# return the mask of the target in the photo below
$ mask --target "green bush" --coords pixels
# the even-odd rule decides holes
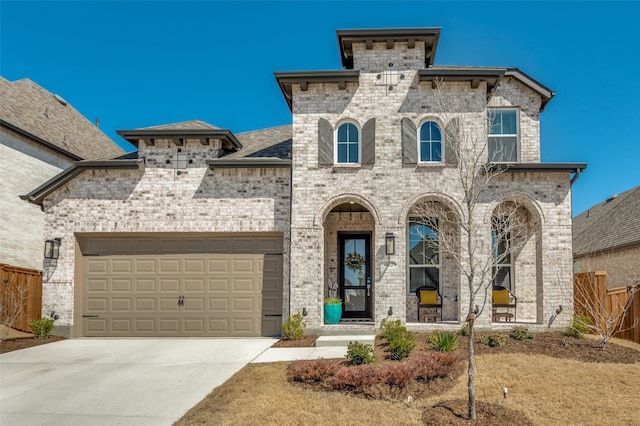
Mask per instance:
[[[404,330],[396,332],[392,337],[392,338],[389,342],[388,350],[389,350],[391,359],[398,360],[408,357],[411,352],[415,347],[415,339],[412,333],[407,330],[403,326]]]
[[[342,300],[338,297],[328,297],[324,299],[324,304],[327,305],[341,304],[342,302]]]
[[[29,323],[29,327],[34,330],[35,336],[36,339],[40,339],[49,337],[53,328],[54,324],[54,320],[47,318],[43,318],[39,320],[33,320]]]
[[[511,331],[510,333],[510,337],[516,340],[533,340],[533,336],[529,331],[528,327],[524,326],[514,326]]]
[[[385,321],[383,325],[381,333],[384,338],[389,342],[393,340],[394,336],[402,333],[406,331],[406,327],[402,325],[401,320],[400,319],[392,321]]]
[[[507,341],[506,337],[499,335],[484,335],[479,338],[479,342],[483,344],[487,345],[491,347],[500,347],[506,344],[508,342]]]
[[[354,365],[369,364],[374,361],[374,350],[373,346],[368,344],[364,344],[360,342],[355,341],[349,343],[347,350],[346,358],[348,358],[350,364]]]
[[[468,325],[464,325],[458,332],[459,335],[462,336],[468,336],[470,332],[469,327]]]
[[[450,332],[446,331],[436,331],[429,340],[430,343],[435,350],[441,352],[450,352],[455,351],[458,347],[458,341],[456,335]]]
[[[282,325],[282,335],[283,339],[288,340],[299,340],[303,335],[306,328],[306,324],[303,319],[303,315],[301,313],[297,313],[292,316],[290,314],[288,318]]]
[[[574,315],[573,318],[572,325],[565,329],[565,334],[572,337],[576,338],[581,339],[590,331],[590,325],[592,325],[590,318],[586,316],[582,315]]]

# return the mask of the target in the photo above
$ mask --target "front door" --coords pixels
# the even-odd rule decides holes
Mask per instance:
[[[343,319],[372,319],[371,308],[371,303],[373,291],[371,273],[370,250],[370,234],[346,233],[339,233],[340,272],[339,278],[340,292],[343,302]]]

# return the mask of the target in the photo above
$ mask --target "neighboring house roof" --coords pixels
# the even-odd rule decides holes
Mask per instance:
[[[89,159],[112,158],[123,154],[123,150],[61,97],[51,93],[29,79],[23,79],[12,82],[0,77],[0,122],[2,126],[63,154],[74,160]]]
[[[640,185],[621,194],[611,197],[603,202],[594,206],[577,216],[573,220],[573,245],[574,257],[579,257],[591,254],[640,245]]]

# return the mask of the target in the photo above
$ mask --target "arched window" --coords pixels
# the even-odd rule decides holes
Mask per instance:
[[[436,122],[432,121],[427,121],[420,126],[419,148],[418,146],[420,162],[441,162],[443,157],[442,145],[442,136],[440,128]]]
[[[350,164],[356,164],[360,162],[360,133],[357,126],[350,122],[345,122],[338,127],[336,141],[336,163]]]

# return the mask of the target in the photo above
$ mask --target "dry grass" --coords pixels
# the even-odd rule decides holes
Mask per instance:
[[[569,359],[552,358],[547,356],[507,353],[478,356],[476,389],[479,400],[495,403],[522,412],[537,425],[627,425],[638,424],[640,409],[637,398],[640,393],[640,364],[620,364],[586,363]],[[259,425],[270,424],[287,425],[316,424],[320,425],[399,424],[406,425],[421,424],[420,417],[425,408],[442,401],[466,398],[466,375],[462,375],[453,389],[437,397],[414,401],[410,406],[406,402],[373,401],[332,392],[317,392],[286,383],[286,363],[249,365],[213,392],[178,421],[178,425],[210,424],[225,425],[254,424]],[[503,399],[502,386],[509,388],[508,399]]]

